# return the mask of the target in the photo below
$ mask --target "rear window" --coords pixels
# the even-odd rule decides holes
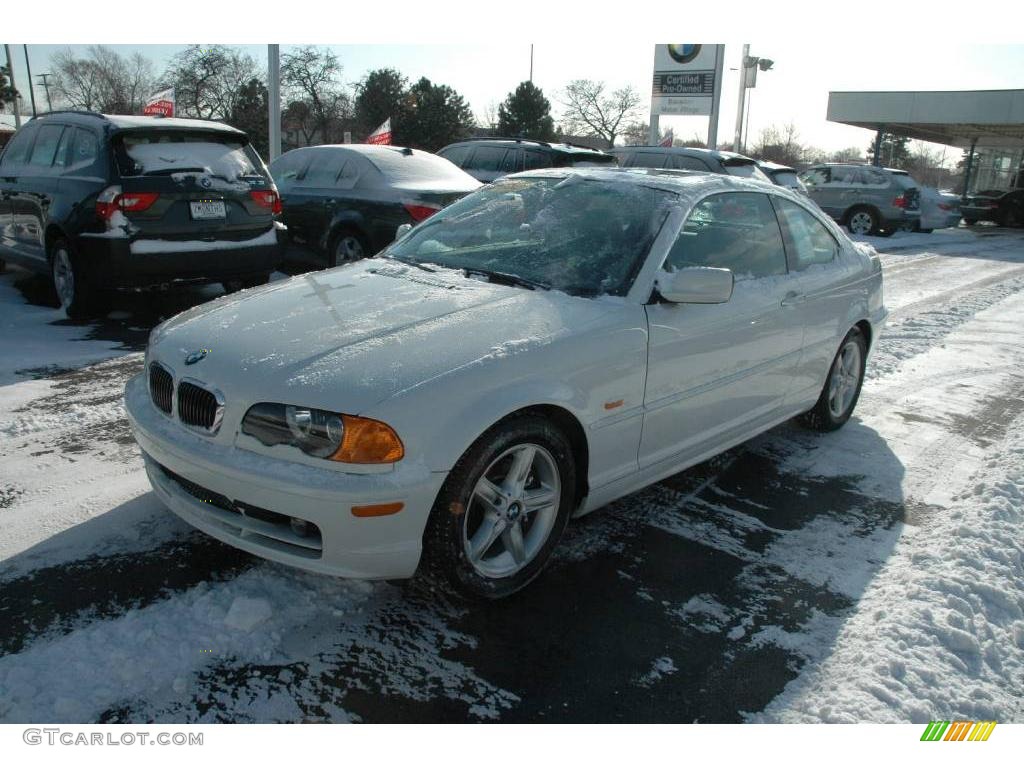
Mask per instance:
[[[909,189],[916,188],[920,186],[909,174],[901,173],[892,173],[891,175],[896,186],[901,189]]]
[[[445,190],[458,191],[478,188],[480,184],[447,160],[430,153],[417,151],[385,150],[364,155],[381,173],[388,184],[403,187],[443,184]]]
[[[629,167],[650,168],[665,168],[667,164],[667,155],[664,153],[659,153],[637,152],[633,157],[629,163]]]
[[[248,144],[236,137],[208,132],[164,131],[127,132],[115,140],[115,154],[121,176],[168,175],[179,173],[203,173],[232,182],[245,177],[262,176],[262,162]]]
[[[757,166],[754,162],[724,162],[723,164],[728,174],[733,176],[753,179],[770,182],[770,180]]]

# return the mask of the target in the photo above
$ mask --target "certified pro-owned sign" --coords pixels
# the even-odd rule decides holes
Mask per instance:
[[[721,71],[722,46],[715,44],[657,44],[655,48],[652,99],[652,114],[679,115],[710,115],[715,91],[715,80]]]

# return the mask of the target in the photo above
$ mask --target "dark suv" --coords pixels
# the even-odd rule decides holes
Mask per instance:
[[[706,172],[750,178],[772,183],[771,179],[760,170],[756,161],[748,157],[736,153],[698,148],[682,147],[627,146],[614,148],[609,152],[619,157],[619,164],[623,167],[685,170]]]
[[[488,183],[508,174],[544,168],[580,166],[614,166],[617,162],[615,157],[599,150],[567,143],[552,143],[522,139],[481,138],[456,143],[446,146],[437,153],[481,182]]]
[[[268,171],[243,132],[221,123],[197,120],[68,112],[44,114],[23,126],[0,154],[0,258],[52,277],[59,302],[69,317],[86,317],[98,311],[102,290],[155,287],[180,282],[221,282],[228,291],[266,282],[281,259],[280,199]]]

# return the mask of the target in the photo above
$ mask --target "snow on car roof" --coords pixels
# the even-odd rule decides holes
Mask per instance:
[[[509,175],[504,178],[564,178],[572,175],[612,182],[640,184],[678,193],[687,197],[697,197],[711,190],[731,190],[764,191],[768,189],[774,193],[788,196],[786,190],[768,182],[722,174],[695,171],[637,168],[577,167],[573,168],[541,169]]]
[[[100,116],[110,122],[115,128],[122,129],[149,128],[170,129],[209,130],[228,132],[242,135],[244,132],[227,124],[210,120],[127,115],[110,115],[104,114]]]

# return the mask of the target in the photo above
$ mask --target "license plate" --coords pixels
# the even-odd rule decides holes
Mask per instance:
[[[221,219],[226,218],[226,211],[224,201],[194,201],[190,203],[191,215],[193,219]]]

